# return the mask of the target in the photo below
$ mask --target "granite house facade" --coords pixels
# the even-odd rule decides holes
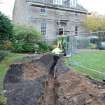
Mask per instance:
[[[43,37],[47,39],[48,40],[54,40],[59,35],[78,35],[79,32],[86,32],[86,28],[83,27],[82,24],[84,21],[88,12],[87,11],[87,10],[82,7],[82,6],[77,3],[77,0],[15,0],[15,4],[13,14],[13,21],[18,24],[22,24],[34,26],[36,29],[42,33]]]

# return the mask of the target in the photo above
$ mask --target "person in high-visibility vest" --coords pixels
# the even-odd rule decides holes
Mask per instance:
[[[53,57],[53,59],[54,61],[50,69],[49,74],[53,76],[54,76],[54,72],[56,72],[54,70],[57,63],[59,59],[61,54],[62,54],[62,50],[58,47],[60,46],[55,47],[52,51]]]

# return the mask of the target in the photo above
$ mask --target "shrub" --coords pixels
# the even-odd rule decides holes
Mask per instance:
[[[37,43],[41,40],[41,34],[34,29],[33,27],[19,26],[15,26],[14,29],[13,45],[13,51],[18,52],[23,52],[21,53],[28,52],[34,52],[38,50],[37,45],[38,47]]]
[[[41,34],[37,31],[36,30],[34,27],[30,26],[31,27],[19,25],[18,26],[14,26],[13,32],[14,30],[14,35],[13,40],[18,41],[32,42],[33,42],[37,41],[41,39]]]
[[[12,42],[8,40],[6,41],[4,41],[3,48],[3,49],[7,50],[11,50],[12,48]]]
[[[23,53],[34,53],[32,52],[44,53],[49,51],[53,48],[50,46],[45,42],[41,41],[42,38],[40,33],[36,31],[33,27],[19,26],[15,26],[14,29],[14,36],[12,42],[13,40],[13,50],[14,52]]]
[[[16,52],[20,53],[23,52],[23,46],[22,48],[23,44],[21,43],[14,43],[13,46],[13,50],[11,51]]]
[[[0,51],[0,63],[8,54],[6,51]]]
[[[0,105],[7,105],[6,98],[2,96],[0,96]]]
[[[37,44],[31,43],[25,43],[22,47],[24,52],[38,52],[39,46]]]
[[[13,34],[12,35],[13,31],[13,26],[10,19],[6,16],[0,12],[0,40],[1,38],[0,42],[4,41],[5,40],[10,40],[11,39]]]
[[[43,53],[48,52],[52,50],[52,46],[49,45],[45,42],[40,42],[38,43],[39,47],[38,53],[39,51],[39,53],[42,52]]]
[[[12,47],[12,42],[9,40],[5,40],[4,42],[3,40],[1,44],[0,42],[0,49],[3,50],[11,50],[13,46]]]

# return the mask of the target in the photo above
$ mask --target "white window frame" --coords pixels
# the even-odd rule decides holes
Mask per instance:
[[[41,34],[45,36],[47,31],[47,22],[41,22]]]

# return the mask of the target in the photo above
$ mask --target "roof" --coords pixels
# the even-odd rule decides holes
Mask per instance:
[[[66,7],[62,5],[56,5],[50,2],[45,3],[45,1],[41,0],[27,0],[27,3],[28,1],[31,5],[32,6],[45,7],[52,9],[56,9],[66,11],[75,12],[79,13],[88,14],[88,11],[82,6],[78,4],[77,5],[75,8],[71,7]]]
[[[76,8],[81,11],[85,11],[87,13],[89,12],[81,5],[77,4],[77,7]]]

